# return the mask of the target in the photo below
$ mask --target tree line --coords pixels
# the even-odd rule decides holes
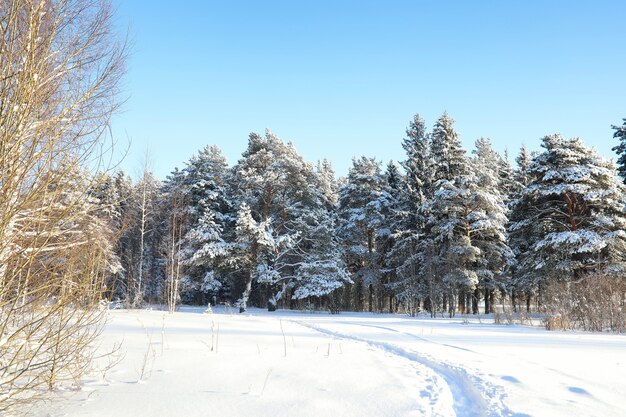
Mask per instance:
[[[175,169],[162,183],[147,171],[136,183],[122,173],[102,176],[94,196],[104,204],[117,237],[116,251],[121,267],[110,279],[110,298],[122,300],[128,306],[162,302],[174,309],[175,303],[230,303],[244,311],[249,306],[363,311],[444,314],[494,313],[495,304],[507,302],[515,311],[548,310],[565,327],[583,322],[591,328],[624,327],[623,316],[626,249],[625,189],[614,164],[576,138],[566,139],[554,134],[542,139],[542,150],[531,152],[522,146],[512,167],[508,156],[495,152],[489,139],[479,138],[470,154],[463,148],[451,118],[445,112],[429,131],[419,114],[411,121],[402,144],[407,156],[399,164],[392,161],[385,165],[371,157],[354,158],[347,177],[338,179],[329,161],[306,162],[293,146],[268,131],[263,135],[252,133],[240,160],[230,167],[218,147],[209,145],[190,158],[183,169]],[[625,127],[614,127],[620,155],[624,155]],[[601,308],[599,322],[586,323],[593,308]],[[624,167],[624,156],[617,161]]]

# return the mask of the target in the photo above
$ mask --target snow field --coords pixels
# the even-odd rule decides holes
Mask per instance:
[[[569,416],[623,416],[626,409],[626,337],[601,334],[548,332],[540,328],[472,323],[462,325],[462,320],[432,319],[348,312],[337,316],[284,311],[269,313],[257,309],[241,316],[225,309],[214,309],[214,314],[202,314],[203,309],[187,308],[172,315],[159,311],[111,311],[99,351],[106,351],[121,340],[123,357],[109,371],[103,371],[116,357],[101,360],[98,370],[85,379],[83,389],[37,409],[35,417],[88,416],[275,416]]]

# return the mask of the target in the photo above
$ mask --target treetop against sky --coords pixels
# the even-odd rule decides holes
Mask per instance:
[[[113,128],[120,145],[131,143],[123,168],[132,173],[140,169],[142,157],[148,147],[156,175],[161,178],[207,143],[220,146],[232,165],[239,159],[251,131],[261,132],[267,127],[293,144],[310,161],[329,157],[340,175],[346,175],[352,156],[367,154],[383,160],[404,158],[400,140],[414,113],[419,112],[430,127],[445,109],[457,121],[455,126],[468,150],[478,136],[490,137],[499,152],[508,147],[513,155],[522,144],[536,150],[542,137],[559,131],[565,137],[578,136],[605,156],[613,156],[610,124],[620,124],[625,114],[621,100],[626,91],[622,70],[626,64],[625,43],[615,17],[626,13],[626,3],[614,1],[579,2],[575,1],[528,2],[466,1],[430,2],[319,1],[315,2],[187,1],[179,8],[161,0],[148,3],[116,0],[118,26],[129,27],[134,49],[125,86],[129,96],[124,111],[115,118]]]

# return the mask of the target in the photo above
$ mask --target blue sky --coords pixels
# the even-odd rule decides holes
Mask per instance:
[[[284,140],[291,140],[308,161],[329,158],[339,174],[346,174],[353,156],[368,155],[383,161],[404,159],[401,141],[412,115],[419,112],[430,127],[445,109],[456,121],[456,127],[468,150],[479,136],[490,137],[497,149],[516,153],[522,143],[535,150],[542,136],[558,132],[567,137],[578,136],[605,156],[613,157],[611,124],[621,124],[626,114],[626,45],[621,21],[626,11],[626,2],[618,1],[268,1],[154,1],[113,0],[117,8],[117,24],[123,30],[129,27],[134,46],[123,88],[128,98],[123,112],[115,117],[112,128],[121,148],[130,140],[130,149],[121,167],[131,174],[137,172],[148,147],[152,168],[160,179],[206,144],[218,144],[233,165],[245,149],[249,132],[269,128]]]

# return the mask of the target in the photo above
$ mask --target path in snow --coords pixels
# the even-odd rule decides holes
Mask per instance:
[[[458,416],[480,415],[573,417],[577,416],[624,417],[626,408],[626,382],[622,376],[626,369],[626,336],[575,332],[548,332],[539,327],[496,325],[481,322],[474,318],[443,319],[411,318],[389,315],[347,314],[338,318],[315,316],[294,319],[302,324],[342,339],[360,341],[427,366],[441,376],[454,396],[454,410]]]
[[[403,357],[432,369],[435,373],[443,379],[452,393],[454,411],[458,417],[467,416],[487,416],[499,417],[521,415],[512,413],[503,402],[505,396],[502,388],[493,386],[477,377],[471,377],[463,368],[436,361],[414,351],[407,350],[391,343],[377,341],[370,338],[363,338],[346,333],[342,333],[328,330],[316,325],[300,321],[295,321],[296,323],[324,334],[338,338],[362,342],[398,356]],[[352,324],[357,326],[374,328],[418,339],[422,341],[428,341],[423,338],[386,327],[362,324]],[[454,346],[446,345],[454,348],[463,349]]]

